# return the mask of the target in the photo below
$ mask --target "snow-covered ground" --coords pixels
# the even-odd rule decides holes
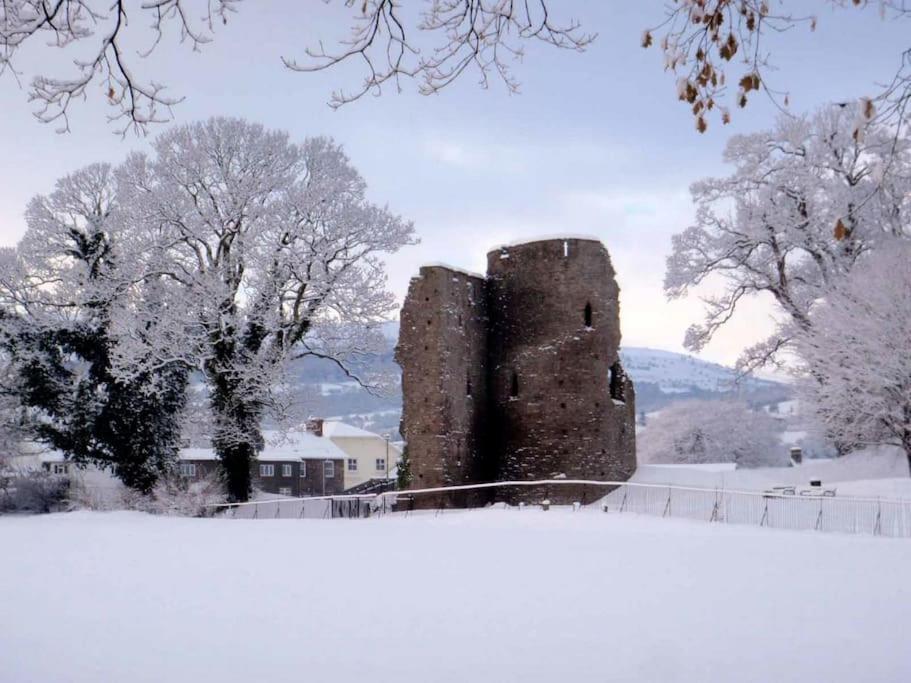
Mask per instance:
[[[217,681],[455,682],[616,681],[909,681],[911,676],[906,633],[911,623],[911,541],[804,532],[789,532],[585,511],[516,509],[455,512],[355,520],[203,520],[146,516],[138,513],[90,513],[0,518],[0,606],[0,682]]]
[[[687,465],[674,466],[640,465],[631,480],[640,483],[655,483],[734,490],[763,491],[778,485],[809,485],[810,480],[820,480],[826,488],[836,488],[839,495],[864,496],[911,499],[911,479],[907,457],[900,449],[891,447],[871,448],[839,458],[829,459],[804,460],[802,465],[795,467],[740,469],[735,470]]]

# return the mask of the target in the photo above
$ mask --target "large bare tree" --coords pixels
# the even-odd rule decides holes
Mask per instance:
[[[212,440],[226,471],[229,494],[235,499],[246,499],[250,489],[250,466],[262,445],[260,423],[264,414],[287,401],[285,374],[289,360],[306,355],[326,358],[352,374],[352,360],[382,348],[383,340],[377,325],[394,310],[394,298],[387,288],[382,256],[412,242],[413,224],[366,200],[366,184],[337,144],[325,138],[307,139],[302,145],[292,144],[284,133],[236,119],[218,118],[170,130],[155,140],[153,157],[133,154],[119,171],[121,199],[145,257],[143,277],[163,277],[174,285],[155,306],[134,307],[124,318],[119,351],[120,365],[126,375],[180,359],[205,373],[214,420]],[[155,335],[137,335],[154,321]]]
[[[735,166],[730,176],[700,180],[690,188],[696,207],[695,223],[673,237],[664,286],[670,298],[683,297],[707,281],[713,292],[704,296],[705,320],[689,329],[684,344],[693,351],[700,351],[740,308],[745,298],[767,296],[780,314],[778,328],[770,338],[746,350],[738,363],[746,372],[779,359],[781,351],[790,347],[798,331],[812,327],[811,311],[867,252],[887,238],[911,237],[911,143],[884,126],[868,125],[861,136],[855,135],[856,105],[828,106],[807,117],[781,116],[772,130],[732,137],[725,149],[725,160]]]

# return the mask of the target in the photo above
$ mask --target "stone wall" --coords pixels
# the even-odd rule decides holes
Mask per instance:
[[[396,350],[396,359],[402,368],[403,412],[401,432],[406,441],[411,468],[411,488],[429,488],[489,480],[493,473],[487,468],[482,443],[487,423],[487,320],[484,279],[442,266],[425,266],[410,283],[408,295],[401,312],[399,343]],[[438,506],[441,500],[424,496],[416,502],[424,506]],[[448,500],[445,504],[457,504],[456,500]]]
[[[395,357],[403,369],[403,431],[412,475],[411,488],[425,488],[495,480],[524,480],[553,478],[626,480],[635,470],[634,395],[632,384],[620,368],[618,352],[620,340],[618,289],[607,250],[596,240],[570,238],[538,241],[494,250],[488,254],[488,276],[483,278],[440,266],[424,267],[412,281],[402,311],[399,343]],[[518,488],[496,494],[511,502],[542,499],[541,490]],[[417,500],[423,506],[474,504],[466,495]],[[554,503],[579,500],[579,490],[554,487],[546,493]]]
[[[498,480],[518,480],[558,478],[581,479],[627,479],[635,469],[633,388],[622,377],[611,398],[611,367],[618,368],[620,336],[618,290],[608,252],[599,241],[569,239],[532,242],[494,250],[488,254],[488,274],[492,363],[491,390],[495,422],[497,426]],[[578,499],[578,490],[553,488],[551,500]],[[540,498],[540,490],[522,489],[508,492],[510,499]]]

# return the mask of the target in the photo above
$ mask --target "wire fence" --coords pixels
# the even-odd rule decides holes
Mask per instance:
[[[809,530],[906,538],[911,537],[911,501],[891,499],[836,496],[832,490],[790,487],[761,491],[713,489],[659,484],[558,479],[526,482],[504,482],[365,494],[288,498],[210,505],[214,512],[232,518],[323,518],[369,518],[393,513],[407,515],[419,511],[443,514],[455,510],[474,509],[488,505],[502,492],[523,489],[523,502],[516,505],[498,504],[518,512],[530,508],[565,507],[579,512],[624,514],[628,513],[793,530]],[[568,505],[551,505],[551,498],[576,501]]]

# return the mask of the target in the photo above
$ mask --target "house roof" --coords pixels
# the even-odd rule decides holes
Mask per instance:
[[[258,456],[258,461],[279,461],[324,460],[328,459],[341,460],[346,457],[345,453],[329,439],[304,431],[293,431],[283,432],[272,430],[264,430],[263,435],[266,442],[265,446]],[[185,448],[180,450],[179,456],[180,460],[216,460],[217,456],[214,449],[210,448]]]
[[[370,438],[383,439],[380,435],[354,426],[337,420],[325,420],[323,423],[323,436],[331,438]]]

